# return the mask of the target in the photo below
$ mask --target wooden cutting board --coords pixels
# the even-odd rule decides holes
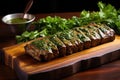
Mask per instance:
[[[110,62],[119,58],[120,58],[120,36],[115,35],[117,36],[116,37],[114,41],[110,42],[88,49],[78,52],[68,56],[63,57],[47,62],[40,62],[32,58],[32,57],[25,53],[24,48],[24,47],[28,42],[27,43],[19,44],[9,47],[3,48],[3,49],[5,56],[5,64],[9,66],[16,71],[17,74],[20,80],[56,80],[61,79],[65,77],[81,71],[91,68],[97,67],[103,64]]]

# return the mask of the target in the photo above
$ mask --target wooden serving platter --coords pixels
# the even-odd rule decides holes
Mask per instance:
[[[88,49],[75,53],[71,55],[55,59],[51,61],[47,62],[40,62],[32,58],[32,57],[25,53],[24,48],[24,46],[28,43],[19,44],[9,47],[3,48],[3,49],[5,56],[5,64],[9,66],[16,71],[17,74],[20,80],[58,80],[73,74],[87,69],[97,67],[106,63],[110,62],[119,58],[120,58],[120,36],[115,35],[117,36],[116,37],[114,41],[110,42]]]

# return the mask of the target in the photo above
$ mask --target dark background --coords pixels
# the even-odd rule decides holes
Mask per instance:
[[[101,1],[107,4],[109,3],[116,7],[117,9],[120,8],[120,0],[35,0],[34,1],[33,5],[29,12],[30,13],[36,14],[37,13],[47,13],[62,12],[69,12],[82,11],[83,9],[91,11],[96,10],[94,11],[98,10],[97,2],[98,3],[100,1]],[[10,13],[14,13],[23,12],[25,7],[25,6],[29,0],[1,0],[0,5],[0,15],[5,15]]]

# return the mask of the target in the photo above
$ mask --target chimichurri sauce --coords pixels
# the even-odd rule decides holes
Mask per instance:
[[[17,24],[22,23],[23,23],[29,20],[30,19],[18,18],[13,18],[13,19],[6,21],[9,23]]]

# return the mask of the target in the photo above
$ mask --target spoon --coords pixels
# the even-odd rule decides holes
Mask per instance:
[[[23,18],[25,18],[25,14],[29,11],[33,3],[33,0],[29,0],[29,1],[26,6],[24,11]]]

